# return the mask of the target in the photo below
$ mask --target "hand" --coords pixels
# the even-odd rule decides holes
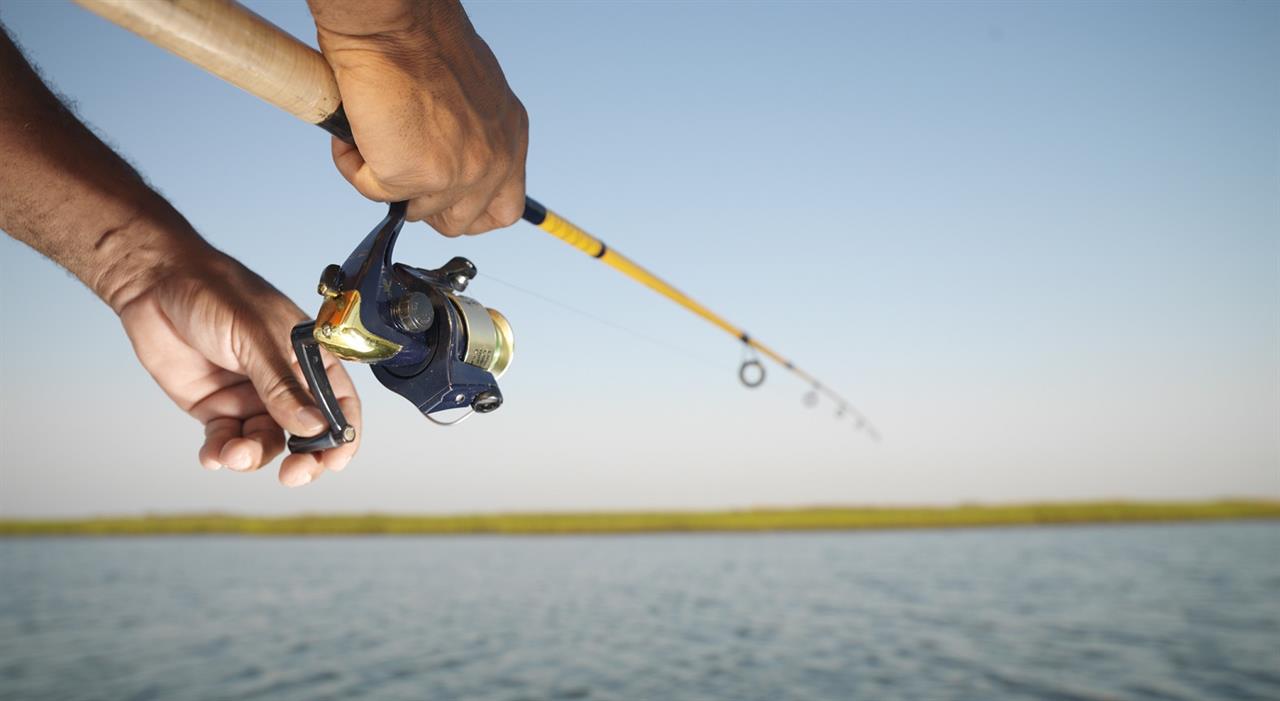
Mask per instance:
[[[314,435],[328,428],[303,383],[289,341],[291,327],[305,315],[261,278],[205,242],[192,226],[124,161],[69,112],[40,79],[0,26],[0,161],[0,229],[45,254],[79,278],[119,315],[140,361],[174,402],[205,425],[205,440],[198,457],[206,468],[256,469],[273,459],[285,446],[282,428],[298,435]],[[291,487],[308,483],[326,469],[341,470],[356,452],[355,442],[318,454],[292,454],[281,463],[280,480]],[[330,357],[326,359],[328,374],[346,417],[359,428],[360,406],[349,377]]]
[[[364,196],[384,202],[407,200],[409,220],[424,220],[444,235],[476,234],[513,224],[523,215],[528,127],[527,113],[508,85],[496,59],[456,2],[379,3],[375,5],[309,0],[316,20],[320,47],[334,71],[358,148],[335,138],[332,155],[339,171]]]
[[[291,327],[306,315],[264,280],[233,259],[207,246],[201,246],[168,274],[156,280],[119,310],[120,318],[142,364],[171,399],[205,426],[205,439],[198,458],[206,469],[256,470],[270,461],[286,447],[282,428],[297,435],[316,435],[328,427],[302,380],[289,340]],[[322,453],[290,454],[282,463],[278,479],[287,486],[304,486],[326,470],[341,471],[359,448],[360,404],[350,379],[341,365],[325,352],[327,370],[334,391],[348,420],[357,428],[357,441]]]

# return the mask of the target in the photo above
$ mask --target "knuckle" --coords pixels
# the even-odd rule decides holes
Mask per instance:
[[[422,199],[414,199],[409,201],[406,213],[406,220],[415,222],[425,221],[435,213],[429,202]],[[326,363],[328,361],[326,355]]]
[[[530,123],[527,110],[521,101],[517,99],[516,103],[518,107],[518,111],[519,125],[518,129],[521,140],[527,139]]]
[[[415,190],[418,195],[430,193],[446,192],[456,186],[456,179],[451,166],[436,161],[425,163],[413,172],[406,175],[404,182],[406,187]]]
[[[421,158],[402,158],[389,163],[381,163],[375,168],[371,167],[373,178],[386,195],[399,200],[412,199],[449,190],[456,185],[455,168],[447,160],[436,155],[427,155]]]
[[[521,219],[524,211],[523,197],[512,197],[501,198],[493,203],[490,214],[501,227],[511,226]]]
[[[464,227],[457,219],[446,212],[427,219],[428,223],[438,232],[446,237],[455,238],[465,233]]]

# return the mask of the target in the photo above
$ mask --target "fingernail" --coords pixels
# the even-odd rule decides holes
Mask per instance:
[[[296,415],[301,426],[308,431],[319,432],[327,427],[327,422],[323,414],[315,407],[308,406],[299,409]]]
[[[292,488],[304,486],[312,481],[312,476],[306,472],[300,472],[289,479],[288,486]]]
[[[221,464],[221,463],[212,468],[213,470],[217,470],[226,468],[229,469],[227,465],[225,464]]]
[[[229,469],[235,471],[243,471],[249,469],[251,465],[250,456],[246,450],[240,449],[233,452],[225,457],[223,465]]]
[[[351,456],[349,456],[342,459],[334,465],[331,469],[332,471],[337,472],[344,470],[351,460]]]

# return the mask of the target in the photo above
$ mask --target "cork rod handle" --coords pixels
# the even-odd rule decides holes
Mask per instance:
[[[338,111],[341,99],[332,71],[320,53],[233,0],[76,0],[77,4],[311,124],[321,125]]]

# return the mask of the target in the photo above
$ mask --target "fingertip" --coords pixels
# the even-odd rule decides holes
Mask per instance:
[[[300,487],[310,483],[318,472],[323,470],[322,464],[315,453],[297,453],[289,456],[282,462],[279,474],[279,480],[282,485],[292,488]]]
[[[327,430],[328,425],[324,416],[314,404],[312,398],[294,378],[290,377],[278,383],[289,387],[285,390],[278,390],[274,392],[264,392],[268,414],[275,424],[293,435],[308,436],[319,434]]]
[[[244,427],[244,438],[253,443],[256,452],[255,469],[264,466],[273,460],[285,447],[285,439],[283,433],[279,427],[269,415],[260,415],[246,421]]]
[[[235,438],[227,442],[220,453],[219,458],[222,464],[232,470],[240,472],[251,471],[260,467],[261,446],[254,441],[244,438]]]
[[[215,471],[219,470],[225,466],[220,457],[221,445],[216,446],[207,440],[202,446],[198,454],[198,461],[203,468],[210,471]]]
[[[205,439],[198,453],[198,460],[205,469],[212,471],[218,470],[226,466],[221,454],[226,444],[235,437],[239,436],[241,429],[241,422],[237,419],[226,417],[211,419],[205,425]]]
[[[352,424],[356,429],[356,440],[352,442],[324,452],[322,458],[325,469],[335,472],[342,472],[351,461],[361,445],[363,430],[361,422],[361,406],[357,397],[348,397],[340,400],[340,405],[345,415],[349,417]]]
[[[292,353],[274,344],[249,345],[247,366],[248,374],[270,418],[281,428],[295,435],[315,435],[323,431],[327,425],[323,416],[314,406],[314,399],[299,375],[301,371],[293,362]]]
[[[344,179],[353,184],[357,173],[364,164],[364,160],[358,149],[353,145],[334,137],[331,144],[332,156],[335,166]]]
[[[358,149],[354,144],[347,141],[336,136],[331,136],[331,150],[335,159],[348,153],[352,152],[359,153]]]
[[[344,449],[340,451],[334,451],[335,453],[332,457],[326,456],[324,461],[326,469],[335,472],[340,472],[344,470],[353,458],[354,450],[348,451]]]
[[[303,435],[316,435],[324,431],[328,428],[328,422],[324,415],[317,407],[311,406],[302,406],[296,411],[297,426],[303,433]]]

